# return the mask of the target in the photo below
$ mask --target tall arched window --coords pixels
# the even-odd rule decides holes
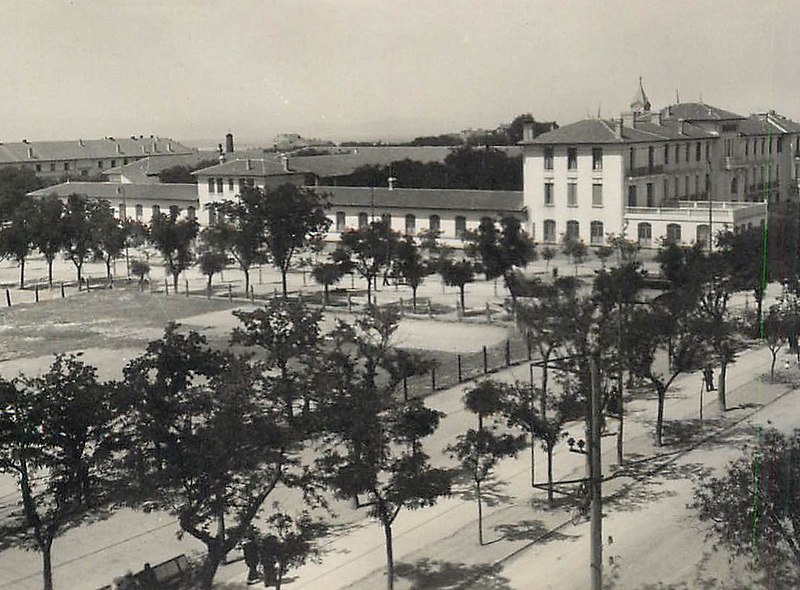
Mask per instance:
[[[410,235],[414,235],[416,232],[416,220],[415,215],[411,214],[407,214],[405,217],[405,234]]]
[[[135,207],[135,217],[136,221],[141,221],[143,216],[143,206],[140,204],[136,204]]]
[[[195,207],[191,206],[190,205],[187,209],[187,217],[190,221],[194,221],[196,218],[196,211]]]
[[[701,244],[707,244],[709,239],[709,225],[701,224],[697,226],[696,233],[696,241]]]
[[[590,225],[590,243],[596,245],[604,243],[604,229],[603,222],[599,221],[592,221]]]
[[[180,209],[178,206],[172,205],[174,206],[170,206],[169,210],[170,212],[170,216],[176,219],[179,217],[180,213]]]
[[[731,188],[730,190],[731,194],[737,194],[738,192],[738,180],[736,176],[734,176],[731,181]]]
[[[548,219],[543,221],[543,241],[548,243],[552,243],[556,241],[556,223],[553,219]]]
[[[345,231],[346,221],[346,217],[344,212],[340,211],[335,213],[335,217],[336,231],[341,232]]]
[[[381,215],[381,221],[386,224],[389,229],[393,228],[392,227],[392,217],[390,213],[384,213],[382,214]]]
[[[580,223],[576,220],[569,220],[566,224],[566,235],[569,237],[577,240],[580,239]]]
[[[369,222],[367,213],[361,211],[358,215],[358,227],[360,228],[364,228],[368,226]]]
[[[455,216],[455,238],[462,238],[466,231],[466,218],[463,216]]]
[[[429,218],[429,228],[431,232],[438,232],[442,230],[440,230],[441,224],[441,220],[439,215],[431,215]]]
[[[666,226],[667,234],[667,241],[677,244],[681,242],[681,225],[676,223],[671,223]]]
[[[121,220],[125,220],[126,218],[127,213],[126,208],[126,204],[122,201],[119,205],[118,209],[119,213],[119,217]]]
[[[651,245],[652,235],[652,227],[650,223],[642,222],[638,224],[637,232],[639,244],[642,246],[647,247]]]
[[[160,206],[158,205],[153,205],[152,208],[152,218],[157,218],[160,214]]]

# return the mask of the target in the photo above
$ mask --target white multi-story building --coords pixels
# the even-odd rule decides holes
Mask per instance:
[[[535,137],[529,132],[523,140],[524,201],[528,214],[528,229],[538,242],[556,243],[566,234],[592,245],[602,245],[610,233],[637,239],[643,247],[658,246],[662,237],[684,243],[705,241],[719,230],[764,224],[768,204],[797,198],[797,157],[800,153],[800,125],[772,112],[745,117],[700,103],[679,103],[653,113],[641,83],[630,110],[619,119],[585,119]]]

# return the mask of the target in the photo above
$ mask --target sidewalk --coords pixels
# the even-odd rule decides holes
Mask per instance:
[[[431,508],[415,512],[402,511],[394,527],[394,551],[400,577],[396,585],[398,589],[410,588],[415,579],[417,588],[434,587],[442,567],[462,583],[476,576],[492,573],[494,566],[510,556],[535,544],[537,540],[568,522],[571,516],[570,509],[547,509],[544,492],[530,489],[529,456],[527,450],[516,459],[503,462],[496,471],[496,480],[506,484],[497,486],[486,495],[496,499],[484,508],[484,530],[489,544],[478,547],[476,505],[469,490],[460,490]],[[321,564],[308,564],[293,573],[293,589],[336,588],[377,588],[384,584],[385,556],[382,531],[377,522],[367,520],[360,529],[331,541]],[[769,354],[764,348],[743,353],[738,362],[731,366],[728,379],[729,407],[750,403],[768,404],[787,391],[785,386],[758,383],[753,378],[769,369]],[[653,420],[656,408],[655,400],[638,399],[627,402],[626,457],[645,457],[657,454],[673,454],[674,448],[653,446]],[[667,443],[671,432],[669,425],[672,421],[685,420],[692,426],[698,414],[699,374],[679,376],[669,391],[665,412]],[[458,409],[463,386],[427,398],[430,406],[449,412],[440,429],[449,437],[471,425],[473,417]],[[556,480],[582,477],[585,472],[585,458],[559,445],[554,462]],[[604,474],[611,475],[616,457],[615,438],[603,440]],[[623,486],[638,485],[628,478],[613,478],[604,485],[605,497],[621,493]],[[704,399],[704,415],[710,432],[712,421],[720,419],[715,396]],[[545,542],[578,540],[573,526],[551,534]],[[733,423],[754,410],[740,409],[727,412],[723,422]],[[537,481],[545,472],[545,455],[537,449],[536,458]],[[505,379],[520,378],[521,368],[498,372],[495,377]],[[583,437],[583,423],[574,423],[569,428],[571,436]],[[238,588],[229,582],[243,583],[245,578],[243,574],[228,580],[227,588]],[[476,582],[474,588],[486,587]]]

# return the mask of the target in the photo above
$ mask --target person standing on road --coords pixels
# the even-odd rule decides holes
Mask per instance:
[[[159,590],[159,584],[155,572],[149,563],[145,563],[142,571],[138,575],[139,588],[142,590]]]
[[[247,584],[252,584],[257,583],[259,578],[258,566],[259,564],[259,549],[252,532],[249,534],[242,547],[244,556],[245,563],[248,568]]]
[[[706,388],[707,391],[715,391],[716,389],[714,385],[714,373],[713,369],[710,365],[706,365],[704,372],[704,376]]]

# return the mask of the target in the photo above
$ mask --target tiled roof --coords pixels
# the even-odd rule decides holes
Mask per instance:
[[[38,197],[53,195],[64,198],[72,194],[81,194],[91,198],[104,199],[114,203],[123,199],[131,204],[135,201],[154,201],[175,200],[184,201],[188,204],[196,203],[198,199],[197,185],[172,183],[168,184],[142,184],[103,182],[67,182],[28,193],[29,196]]]
[[[201,176],[218,176],[259,177],[302,174],[302,172],[296,171],[286,171],[281,163],[273,160],[257,159],[236,159],[219,164],[193,172],[194,175]]]
[[[120,166],[104,171],[102,175],[107,176],[115,174],[123,174],[129,182],[138,183],[159,183],[158,174],[164,170],[176,166],[194,166],[204,159],[209,159],[199,152],[195,152],[190,154],[173,154],[154,157],[147,157],[128,164],[124,166]]]
[[[61,141],[36,141],[5,143],[0,143],[0,163],[19,163],[57,160],[110,159],[125,157],[139,157],[145,155],[160,155],[189,154],[195,151],[171,139],[158,137],[136,138],[127,138]]]
[[[661,141],[670,139],[714,137],[712,134],[688,123],[684,124],[682,132],[677,122],[666,121],[661,125],[654,121],[653,117],[644,116],[641,120],[637,119],[634,127],[623,126],[622,131],[622,137],[618,138],[615,133],[616,120],[586,119],[570,124],[540,135],[533,140],[524,143],[537,145],[548,144],[615,144]]]
[[[346,206],[366,208],[374,207],[379,208],[422,209],[448,209],[462,211],[511,212],[521,212],[523,208],[523,193],[519,191],[493,191],[446,189],[421,189],[395,188],[391,190],[385,187],[370,188],[359,187],[319,186],[312,189],[318,194],[326,194],[332,206]]]
[[[680,119],[691,121],[716,121],[738,119],[744,119],[745,117],[713,106],[702,103],[679,103],[663,108],[661,113],[665,118]]]

